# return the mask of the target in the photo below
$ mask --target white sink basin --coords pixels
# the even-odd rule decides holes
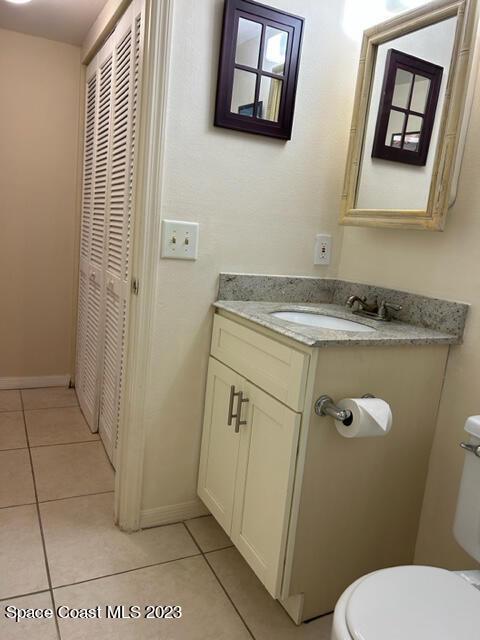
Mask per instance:
[[[306,312],[282,311],[270,313],[273,317],[297,324],[340,331],[363,332],[374,332],[376,329],[360,323],[331,316]]]

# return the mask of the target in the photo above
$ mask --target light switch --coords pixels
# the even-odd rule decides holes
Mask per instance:
[[[162,225],[162,245],[161,258],[188,260],[196,260],[198,255],[198,247],[199,223],[181,221],[167,220],[163,220]]]

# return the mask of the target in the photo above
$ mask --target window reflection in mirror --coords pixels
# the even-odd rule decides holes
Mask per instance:
[[[234,71],[234,77],[231,108],[231,111],[238,114],[250,117],[253,117],[254,113],[254,107],[256,84],[257,77],[256,74],[237,68]]]
[[[284,72],[288,40],[288,33],[284,31],[268,26],[267,25],[265,37],[264,54],[262,69],[265,71],[277,74],[283,74]]]
[[[426,103],[431,84],[430,79],[418,74],[415,77],[414,85],[411,103],[411,110],[421,113],[425,113]]]
[[[394,91],[392,101],[393,106],[401,108],[407,108],[410,94],[410,89],[414,76],[412,73],[400,68],[396,72]]]
[[[239,17],[235,60],[236,64],[256,68],[259,61],[262,30],[262,24]]]
[[[279,118],[282,89],[282,82],[283,81],[266,76],[262,76],[261,81],[259,99],[261,108],[257,114],[257,117],[274,122],[278,122]]]

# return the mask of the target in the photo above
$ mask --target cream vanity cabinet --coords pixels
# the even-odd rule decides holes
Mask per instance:
[[[214,326],[211,357],[209,363],[203,437],[199,479],[199,495],[234,543],[273,597],[280,597],[288,525],[292,495],[301,417],[297,411],[303,390],[298,386],[293,390],[289,388],[288,380],[304,379],[308,360],[307,356],[216,315]],[[273,394],[291,404],[293,409],[271,395]],[[264,385],[265,392],[257,383]]]
[[[315,349],[221,309],[215,315],[209,364],[198,489],[198,494],[271,595],[280,601],[296,623],[331,611],[341,592],[359,576],[385,566],[412,563],[438,403],[448,349],[447,344],[349,346],[344,344]],[[392,431],[384,438],[345,439],[338,435],[331,418],[315,416],[313,408],[316,397],[326,393],[336,400],[372,393],[389,401],[395,419]]]

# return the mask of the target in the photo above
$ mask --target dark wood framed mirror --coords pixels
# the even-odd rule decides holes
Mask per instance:
[[[390,49],[387,55],[383,85],[372,152],[372,157],[398,162],[422,166],[426,164],[437,107],[443,71],[443,67],[395,49]]]
[[[287,140],[291,138],[296,90],[304,23],[304,19],[249,0],[226,0],[225,6],[218,78],[216,106],[214,125]]]

